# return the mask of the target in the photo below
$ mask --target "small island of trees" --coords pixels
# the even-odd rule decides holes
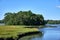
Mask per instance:
[[[20,11],[16,13],[10,13],[12,12],[5,13],[4,22],[6,25],[44,25],[45,24],[44,17],[40,14],[35,14],[29,10],[30,11]]]

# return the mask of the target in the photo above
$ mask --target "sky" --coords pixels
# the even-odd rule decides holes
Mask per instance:
[[[0,20],[4,19],[4,14],[8,12],[12,12],[25,11],[31,10],[33,13],[38,14],[42,14],[43,15],[45,20],[60,20],[60,0],[0,0]]]

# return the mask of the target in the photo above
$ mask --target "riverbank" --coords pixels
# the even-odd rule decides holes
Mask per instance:
[[[0,26],[0,38],[4,38],[11,37],[16,38],[18,34],[21,34],[31,32],[35,32],[39,30],[36,28],[24,28],[29,26]]]

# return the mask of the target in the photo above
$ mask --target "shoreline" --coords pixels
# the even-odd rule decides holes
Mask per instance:
[[[11,26],[12,25],[8,26],[0,26],[0,40],[5,40],[3,39],[8,40],[19,39],[27,35],[27,36],[30,35],[37,34],[41,32],[37,29],[39,28],[24,28],[28,26],[13,26],[15,25]]]

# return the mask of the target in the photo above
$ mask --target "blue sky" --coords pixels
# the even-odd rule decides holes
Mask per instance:
[[[12,12],[25,11],[31,10],[32,12],[38,14],[42,14],[43,15],[45,20],[49,19],[52,20],[60,20],[60,0],[0,0],[0,20],[4,18],[4,14],[7,12]]]

